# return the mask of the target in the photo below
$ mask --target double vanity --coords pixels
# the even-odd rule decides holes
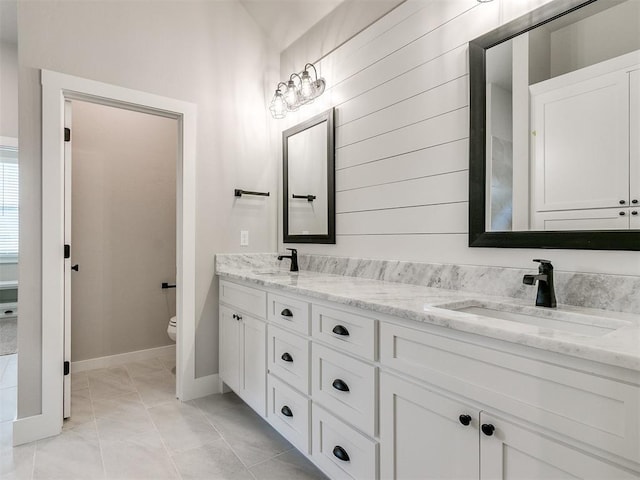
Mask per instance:
[[[498,297],[470,292],[311,271],[290,272],[269,256],[220,255],[217,259],[217,272],[220,278],[220,379],[331,478],[387,479],[448,478],[634,478],[640,477],[640,328],[637,315],[565,305],[552,309],[534,306],[535,300]]]

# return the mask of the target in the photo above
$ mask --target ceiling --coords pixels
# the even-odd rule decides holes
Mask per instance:
[[[273,45],[280,51],[285,49],[303,34],[340,4],[344,0],[240,0],[240,2],[272,41]]]
[[[242,4],[271,40],[278,51],[282,51],[345,0],[239,0]],[[17,0],[0,0],[0,41],[12,43],[17,43]]]
[[[14,0],[0,0],[0,41],[15,44],[17,44],[17,2]]]

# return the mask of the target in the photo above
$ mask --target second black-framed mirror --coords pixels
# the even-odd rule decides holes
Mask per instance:
[[[334,109],[332,108],[284,131],[282,139],[283,143],[283,243],[311,243],[336,244],[335,228],[335,157],[334,134]]]

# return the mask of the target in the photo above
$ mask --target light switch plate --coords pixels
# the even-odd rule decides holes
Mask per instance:
[[[248,246],[249,244],[249,231],[245,230],[241,230],[240,235],[240,246]]]

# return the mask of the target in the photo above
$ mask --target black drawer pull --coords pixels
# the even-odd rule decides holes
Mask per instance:
[[[281,313],[281,316],[288,317],[293,317],[293,313],[289,309],[285,308]]]
[[[340,460],[345,462],[349,462],[350,458],[346,451],[343,447],[339,446],[335,446],[333,450],[333,452],[334,456]]]
[[[459,420],[462,425],[467,426],[471,423],[472,417],[469,415],[465,414],[461,414],[459,417]]]
[[[343,380],[339,379],[335,379],[332,384],[333,387],[337,390],[344,392],[349,392],[350,390],[348,386]]]
[[[286,405],[281,408],[281,413],[285,416],[289,417],[293,417],[293,414],[291,410],[288,406],[287,407]]]
[[[337,335],[345,336],[349,336],[349,332],[344,326],[340,325],[336,325],[333,329],[332,332]]]
[[[281,359],[286,362],[293,362],[293,359],[291,355],[287,352],[286,352],[282,354]]]
[[[482,424],[481,429],[484,434],[488,436],[492,436],[495,430],[495,427],[491,424]]]

